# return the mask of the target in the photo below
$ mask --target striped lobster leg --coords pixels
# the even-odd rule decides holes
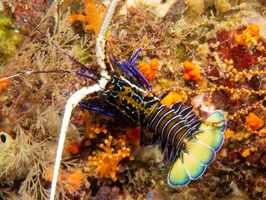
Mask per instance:
[[[160,142],[161,144],[162,153],[166,153],[168,161],[172,161],[172,165],[168,175],[168,183],[172,186],[182,186],[188,184],[192,180],[198,179],[205,171],[207,166],[214,160],[216,153],[220,148],[223,143],[224,139],[223,133],[226,128],[225,116],[218,109],[206,117],[203,121],[199,120],[195,120],[196,114],[191,114],[193,108],[189,107],[183,110],[181,109],[182,103],[178,102],[179,103],[173,104],[171,108],[166,108],[165,105],[158,104],[156,108],[152,112],[146,122],[146,128],[153,133],[152,138],[152,143]]]

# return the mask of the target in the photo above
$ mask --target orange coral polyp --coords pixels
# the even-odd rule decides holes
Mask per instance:
[[[252,112],[251,111],[247,117],[246,116],[246,121],[245,123],[250,129],[254,131],[257,130],[263,126],[264,124],[263,120],[258,117],[257,115]]]
[[[103,22],[105,10],[105,8],[101,7],[98,6],[96,1],[90,0],[84,0],[85,8],[86,10],[84,15],[81,10],[78,14],[74,13],[70,14],[69,17],[69,21],[72,22],[75,20],[79,20],[79,21],[87,23],[89,25],[84,25],[83,29],[91,29],[93,30],[95,34],[94,37],[97,37],[99,33]]]
[[[249,26],[248,27],[247,29],[249,33],[252,37],[256,37],[257,40],[259,38],[259,34],[260,28],[258,25],[254,24],[253,24]]]
[[[171,105],[175,103],[183,100],[182,96],[178,93],[176,92],[169,92],[169,94],[166,94],[168,95],[164,97],[160,102],[161,104],[165,104],[166,106],[166,107],[170,108]]]
[[[224,133],[225,138],[228,139],[235,134],[234,131],[233,131],[229,129],[227,129]]]
[[[201,74],[200,70],[195,64],[188,61],[185,61],[183,64],[185,71],[184,75],[184,79],[187,80],[200,81],[201,79]]]
[[[92,117],[88,117],[89,115],[88,109],[87,111],[86,109],[83,113],[81,110],[80,114],[81,118],[85,121],[87,129],[87,132],[85,133],[85,137],[87,137],[91,139],[95,138],[99,135],[98,134],[102,133],[107,134],[108,130],[107,132],[106,126],[104,123],[102,126],[99,124],[95,124],[93,123],[93,119]]]
[[[256,148],[255,147],[251,147],[249,148],[244,150],[241,155],[243,156],[241,157],[245,157],[245,158],[249,156],[251,153],[252,152],[256,151]]]
[[[241,155],[243,155],[241,156],[245,158],[248,157],[250,154],[250,149],[247,149],[243,151]]]
[[[74,154],[78,153],[79,149],[80,146],[79,146],[78,142],[73,142],[69,144],[64,148]]]
[[[52,175],[54,170],[50,168],[48,168],[44,170],[44,178],[43,176],[44,179],[49,181],[52,182]],[[61,175],[57,176],[60,178],[61,178]]]
[[[148,64],[144,62],[142,62],[137,66],[139,70],[145,77],[148,81],[153,81],[155,78],[156,73],[158,69],[159,64],[158,59],[152,59],[150,62],[150,64]]]
[[[114,152],[114,148],[111,148],[111,144],[113,137],[109,135],[108,139],[105,140],[104,144],[99,145],[101,146],[99,147],[105,151],[98,154],[100,155],[96,156],[89,156],[89,160],[91,164],[97,167],[96,171],[100,172],[99,177],[102,178],[109,175],[113,181],[117,181],[116,173],[119,169],[118,165],[121,160],[126,157],[130,156],[129,151],[130,153],[130,149],[124,146],[119,150],[115,154]]]
[[[75,188],[80,188],[82,185],[82,181],[83,177],[84,177],[82,173],[75,172],[71,174],[72,175],[67,176],[66,181],[67,179],[67,184]]]
[[[248,46],[248,47],[252,45],[256,45],[258,40],[259,40],[260,36],[259,34],[260,28],[259,26],[255,24],[252,24],[246,28],[247,29],[241,32],[243,33],[235,35],[234,38],[237,43],[244,46]]]
[[[62,171],[65,173],[59,173],[58,178],[61,180],[66,180],[68,185],[69,185],[75,188],[79,188],[83,185],[82,180],[84,177],[84,175],[82,173],[78,172],[68,172]],[[50,168],[48,168],[44,170],[44,179],[49,181],[52,182],[52,177],[54,169]],[[67,192],[72,192],[70,191],[69,191],[69,187],[65,188],[65,189]]]
[[[2,78],[0,82],[0,89],[2,89],[6,87],[9,83],[9,79],[7,78]]]

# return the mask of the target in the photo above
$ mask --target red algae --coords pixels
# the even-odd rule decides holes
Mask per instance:
[[[139,141],[140,139],[140,127],[135,127],[137,128],[128,128],[126,131],[127,136],[131,139]]]

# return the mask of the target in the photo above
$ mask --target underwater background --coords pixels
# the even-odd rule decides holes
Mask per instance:
[[[217,153],[216,158],[201,177],[185,186],[175,188],[168,185],[167,178],[170,165],[161,153],[159,144],[140,147],[140,128],[113,118],[77,107],[73,110],[68,129],[58,181],[56,199],[90,199],[94,200],[111,199],[183,200],[188,199],[266,199],[266,96],[266,0],[119,0],[105,37],[106,66],[109,71],[114,70],[109,55],[120,62],[128,61],[137,49],[142,49],[137,59],[137,67],[150,83],[156,96],[160,96],[170,91],[161,103],[168,106],[183,100],[184,108],[192,105],[198,118],[202,119],[215,110],[221,110],[226,117],[227,127],[223,146]],[[58,70],[69,70],[80,71],[80,67],[63,54],[68,54],[95,72],[101,72],[97,61],[95,40],[100,32],[110,0],[90,0],[79,1],[69,0],[55,1],[49,0],[1,0],[0,5],[0,129],[0,200],[13,199],[49,199],[54,161],[65,105],[69,96],[82,87],[96,84],[91,80],[76,74],[62,73],[52,73],[26,74],[8,79],[3,78],[25,71]]]

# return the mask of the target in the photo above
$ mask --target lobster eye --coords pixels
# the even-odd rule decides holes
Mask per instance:
[[[5,143],[6,141],[6,136],[3,134],[1,134],[1,139],[2,143]]]
[[[112,72],[111,72],[110,76],[113,77],[119,78],[120,77],[120,73],[116,71]]]

